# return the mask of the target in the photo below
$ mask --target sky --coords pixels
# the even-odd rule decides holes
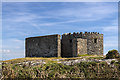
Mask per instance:
[[[98,32],[104,34],[104,55],[110,50],[114,49],[118,49],[118,3],[116,2],[3,2],[2,5],[2,58],[3,60],[7,60],[17,58],[21,58],[25,57],[25,38],[29,37],[38,36],[49,35],[54,34],[58,34],[63,35],[61,34],[72,32],[70,33],[77,32],[86,32],[84,31],[91,32]]]
[[[29,2],[27,1],[32,2],[119,2],[119,0],[4,0],[1,2]]]

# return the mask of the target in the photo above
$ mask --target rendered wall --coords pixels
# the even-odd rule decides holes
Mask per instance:
[[[26,38],[26,57],[57,57],[61,56],[61,44],[60,35],[47,35],[49,36],[44,36],[34,37]]]

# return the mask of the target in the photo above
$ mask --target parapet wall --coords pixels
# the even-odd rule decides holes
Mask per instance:
[[[96,35],[97,38],[97,35],[99,39],[99,35],[100,36],[104,34],[100,34],[97,32],[84,32],[86,33],[80,32],[76,32],[78,33],[72,32],[74,33],[66,33],[62,35],[63,39],[64,37],[69,38],[67,37],[72,38],[76,37],[85,38],[90,38],[88,37]]]

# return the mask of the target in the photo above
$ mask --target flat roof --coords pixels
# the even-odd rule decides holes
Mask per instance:
[[[50,35],[38,36],[32,37],[28,37],[25,39],[36,38],[45,37],[54,36],[58,36],[60,34],[52,34],[54,35]]]

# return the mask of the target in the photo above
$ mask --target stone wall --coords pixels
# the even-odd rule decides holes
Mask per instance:
[[[26,38],[26,57],[57,57],[61,56],[61,44],[60,35],[56,34],[58,35],[52,35],[44,36],[34,37]]]
[[[84,32],[86,33],[79,32],[81,33],[77,32],[77,33],[74,32],[73,34],[69,33],[68,34],[64,34],[62,35],[62,39],[60,39],[61,36],[57,34],[58,35],[52,35],[42,36],[36,37],[26,38],[26,57],[61,57],[59,56],[64,57],[75,57],[79,55],[85,54],[96,55],[103,55],[103,34],[100,34],[96,32]]]
[[[87,34],[87,46],[88,44],[87,48],[88,50],[87,49],[88,53],[88,54],[93,55],[103,55],[103,34]]]
[[[73,41],[72,51],[73,50],[72,52],[74,53],[72,53],[74,57],[79,56],[77,55],[87,54],[87,39],[78,38],[74,38]]]
[[[87,39],[85,39],[77,38],[77,53],[78,55],[87,54]]]
[[[76,52],[78,55],[79,53],[82,54],[86,54],[86,53],[87,52],[87,54],[93,55],[103,55],[103,34],[100,34],[96,32],[90,32],[92,33],[88,32],[82,33],[83,32],[78,33],[80,32],[75,33],[75,31],[73,34],[69,33],[65,34],[62,35],[62,55],[64,56],[68,56],[66,57],[72,56],[72,57],[76,56]],[[82,42],[74,43],[74,41],[72,40],[76,39],[80,39],[80,37],[82,41],[82,39],[86,39],[87,40],[87,44],[86,42]],[[83,48],[81,47],[84,46],[83,51],[80,51],[81,49],[79,47]],[[84,49],[85,51],[84,53]],[[87,48],[86,47],[87,45]],[[75,48],[72,48],[73,47]],[[86,50],[87,49],[87,51]]]
[[[62,35],[61,46],[61,50],[62,48],[61,52],[61,56],[64,57],[73,57],[72,50],[72,46],[73,46],[72,42],[72,38],[71,37]]]

